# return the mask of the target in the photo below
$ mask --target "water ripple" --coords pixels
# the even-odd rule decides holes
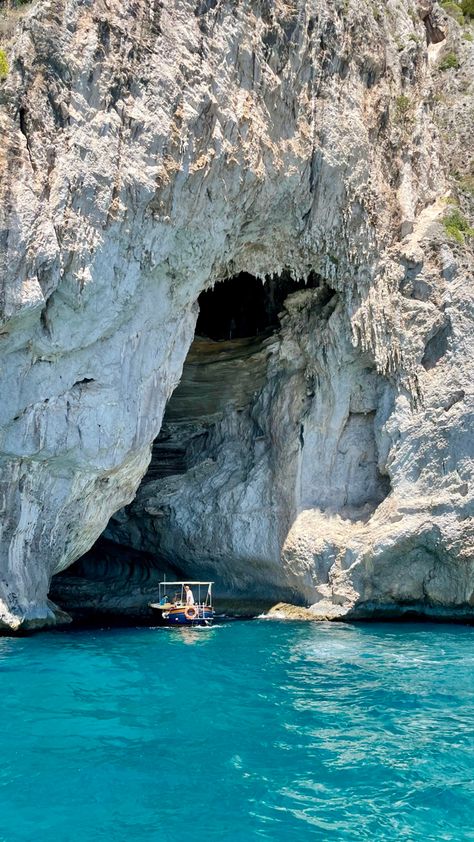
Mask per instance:
[[[2,816],[0,842],[22,842],[54,836],[61,842],[78,839],[147,842],[174,840],[185,832],[204,834],[207,842],[250,839],[300,841],[304,836],[324,842],[474,840],[474,672],[474,628],[437,625],[348,625],[252,622],[199,630],[138,629],[44,634],[28,639],[0,640],[0,675],[4,704],[4,727],[1,732],[0,803]]]

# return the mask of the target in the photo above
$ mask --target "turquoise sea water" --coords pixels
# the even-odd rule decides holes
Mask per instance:
[[[210,629],[130,629],[44,633],[25,639],[0,639],[0,679],[2,706],[0,769],[0,842],[102,840],[148,842],[188,839],[219,840],[420,840],[474,840],[474,628],[442,625],[372,624],[354,626],[256,621],[232,623]]]

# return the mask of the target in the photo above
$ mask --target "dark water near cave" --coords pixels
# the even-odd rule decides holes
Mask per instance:
[[[462,626],[390,624],[349,626],[256,621],[227,624],[210,629],[128,629],[47,633],[24,639],[0,639],[0,673],[2,708],[0,771],[0,842],[102,840],[143,842],[197,837],[209,840],[377,840],[474,840],[474,629]]]

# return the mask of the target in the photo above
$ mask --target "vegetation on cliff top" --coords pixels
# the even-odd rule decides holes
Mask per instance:
[[[461,0],[461,2],[455,2],[455,0],[441,0],[441,5],[444,11],[461,25],[465,23],[466,18],[470,19],[474,17],[474,0]]]
[[[462,11],[464,15],[470,18],[474,18],[474,0],[462,0],[461,7]]]
[[[440,3],[444,11],[461,25],[464,23],[464,16],[462,8],[460,4],[451,0],[443,0],[445,1]]]
[[[31,0],[0,0],[0,45],[2,49],[0,49],[0,55],[3,54],[3,62],[1,58],[0,61],[3,67],[3,72],[0,68],[0,80],[5,78],[9,70],[7,57],[5,49],[8,51],[12,45],[15,29],[18,22],[24,15],[32,4]]]
[[[0,0],[0,11],[7,12],[11,9],[17,8],[17,7],[25,5],[32,0]]]

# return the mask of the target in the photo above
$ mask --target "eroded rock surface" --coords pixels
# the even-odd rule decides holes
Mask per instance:
[[[195,578],[202,574],[218,579],[227,596],[238,594],[264,597],[269,593],[289,597],[288,571],[280,563],[281,551],[299,512],[313,509],[340,512],[352,519],[366,518],[385,497],[391,487],[384,460],[383,427],[393,408],[393,387],[387,378],[377,374],[369,354],[354,350],[349,340],[340,296],[324,286],[294,291],[285,301],[280,330],[270,335],[214,342],[196,337],[185,364],[182,381],[168,404],[163,429],[154,447],[151,465],[130,508],[112,519],[106,534],[124,544],[154,553]],[[289,592],[309,600],[313,595],[313,574],[299,567]]]
[[[287,294],[279,323],[266,336],[244,337],[210,349],[194,342],[180,389],[185,390],[194,355],[215,386],[202,390],[203,408],[186,420],[185,402],[164,429],[181,458],[178,471],[150,473],[131,509],[121,512],[109,527],[108,536],[175,562],[184,573],[213,574],[224,591],[332,606],[342,616],[360,606],[414,601],[464,610],[473,604],[474,576],[472,507],[473,301],[468,240],[451,241],[441,223],[454,170],[463,214],[473,211],[460,181],[469,177],[462,146],[470,120],[460,119],[447,139],[437,66],[446,44],[456,43],[462,67],[446,71],[441,90],[464,108],[473,80],[463,76],[473,45],[461,39],[459,27],[426,2],[354,0],[192,3],[182,0],[38,0],[19,24],[10,57],[10,73],[1,86],[2,330],[0,620],[8,628],[56,621],[47,596],[51,577],[84,553],[104,529],[111,515],[134,498],[193,339],[201,291],[245,272],[260,279],[288,276],[301,284],[316,276],[319,282]],[[220,365],[225,392],[215,388]],[[449,139],[451,161],[442,149]]]

